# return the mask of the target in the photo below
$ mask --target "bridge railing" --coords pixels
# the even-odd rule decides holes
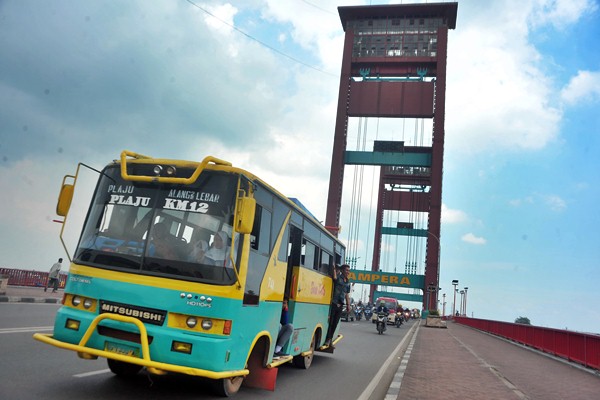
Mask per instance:
[[[572,361],[593,369],[600,370],[600,335],[582,333],[578,332],[520,324],[506,322],[463,317],[455,317],[455,322],[465,325],[499,336],[567,360]]]
[[[18,286],[22,286],[45,287],[48,280],[48,276],[49,272],[27,270],[7,268],[0,268],[0,277],[8,277],[8,285]],[[59,276],[59,287],[64,288],[66,282],[67,274],[61,274]]]

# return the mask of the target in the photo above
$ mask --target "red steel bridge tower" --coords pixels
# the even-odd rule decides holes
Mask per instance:
[[[339,14],[345,34],[326,218],[325,225],[336,235],[339,229],[344,171],[344,165],[379,165],[380,171],[372,264],[372,271],[379,271],[382,239],[382,235],[420,236],[426,240],[423,298],[430,310],[436,308],[439,283],[440,236],[442,193],[446,72],[448,29],[455,29],[458,2],[440,3],[338,7]],[[403,141],[374,141],[373,151],[347,151],[347,140],[349,117],[399,118],[432,119],[431,146],[405,146]],[[413,211],[427,213],[427,229],[415,229],[410,222],[397,221],[396,226],[384,226],[384,210]],[[420,191],[402,190],[403,187],[421,187]],[[370,296],[371,300],[376,287],[372,286]]]

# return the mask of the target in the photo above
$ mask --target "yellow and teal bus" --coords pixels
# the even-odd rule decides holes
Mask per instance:
[[[101,170],[78,244],[72,257],[62,305],[57,313],[53,334],[35,334],[33,338],[60,348],[75,351],[83,359],[106,358],[111,371],[120,376],[133,376],[145,368],[150,374],[180,373],[211,378],[218,395],[231,396],[243,385],[273,390],[278,366],[290,362],[300,368],[309,368],[316,351],[333,352],[333,347],[324,346],[332,291],[331,270],[344,259],[345,246],[324,227],[299,203],[284,196],[254,175],[227,162],[210,156],[199,162],[153,158],[124,150],[120,157]],[[283,299],[289,299],[289,322],[293,324],[293,333],[283,350],[286,356],[274,357]],[[81,164],[74,175],[67,175],[63,181],[56,212],[66,222]],[[343,337],[336,333],[334,344]]]

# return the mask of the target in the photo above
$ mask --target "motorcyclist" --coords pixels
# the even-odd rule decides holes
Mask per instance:
[[[385,303],[386,302],[382,300],[379,305],[376,309],[376,313],[378,314],[383,313],[381,314],[385,314],[384,325],[383,323],[384,328],[383,329],[384,331],[387,330],[387,319],[389,314],[389,310],[386,306]]]
[[[386,307],[385,302],[386,301],[381,301],[379,305],[376,310],[377,314],[378,313],[382,312],[389,315],[389,309]]]
[[[364,306],[362,302],[362,300],[359,300],[356,306],[355,312],[357,320],[360,320],[364,311]]]
[[[359,300],[357,304],[357,309],[359,309],[360,307],[361,310],[364,309],[364,303],[363,305],[362,300]]]

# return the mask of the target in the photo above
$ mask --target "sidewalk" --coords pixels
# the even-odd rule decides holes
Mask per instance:
[[[0,295],[0,303],[5,302],[16,302],[39,303],[60,303],[64,292],[64,289],[59,289],[56,293],[52,293],[52,288],[48,288],[47,292],[45,292],[43,287],[8,286],[7,286],[6,293]]]
[[[418,329],[412,348],[410,346],[396,375],[402,374],[399,390],[390,397],[390,391],[385,399],[459,399],[463,400],[476,399],[546,399],[596,399],[600,390],[600,372],[558,360],[504,340],[456,323],[448,322],[447,329],[425,327],[423,323]]]

